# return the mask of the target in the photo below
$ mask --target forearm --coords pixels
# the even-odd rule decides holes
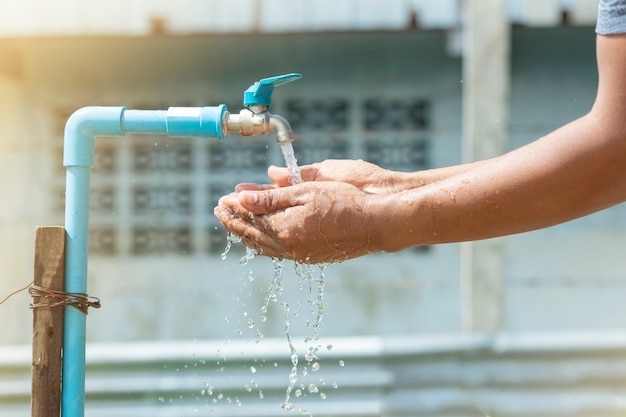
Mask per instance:
[[[403,172],[391,171],[390,174],[394,176],[394,180],[397,185],[396,189],[403,190],[407,190],[417,188],[437,182],[466,172],[476,168],[488,162],[487,160],[469,163],[432,169],[413,172]]]
[[[380,229],[381,242],[389,245],[382,250],[391,251],[418,245],[475,240],[529,231],[561,223],[619,203],[626,199],[626,174],[623,168],[626,157],[626,133],[614,126],[606,126],[611,122],[593,112],[526,146],[499,157],[484,162],[439,181],[389,197],[383,204],[387,206],[386,219],[379,224],[387,226]]]
[[[451,170],[435,171],[434,178],[441,177],[438,181],[391,196],[380,196],[371,204],[372,222],[382,250],[396,250],[415,245],[475,240],[529,231],[561,223],[614,205],[626,200],[626,103],[626,35],[598,36],[597,45],[599,84],[595,103],[588,114],[528,145],[497,158],[473,165],[461,166],[458,173],[445,177]],[[382,212],[377,209],[380,202],[387,209]]]

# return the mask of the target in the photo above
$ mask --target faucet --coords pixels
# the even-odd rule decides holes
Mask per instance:
[[[292,73],[283,75],[262,79],[249,87],[244,93],[244,108],[237,114],[232,114],[226,110],[223,116],[222,123],[224,134],[237,133],[246,136],[266,135],[272,132],[276,132],[277,143],[282,144],[291,143],[294,139],[294,135],[291,127],[288,121],[279,115],[272,114],[267,110],[271,104],[271,96],[275,87],[296,80],[302,76],[296,73]]]

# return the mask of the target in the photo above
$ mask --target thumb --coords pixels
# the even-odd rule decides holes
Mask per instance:
[[[287,168],[274,166],[273,165],[268,168],[268,176],[273,182],[279,186],[290,186],[289,179],[289,173]]]
[[[272,190],[258,191],[244,190],[239,193],[239,202],[244,208],[253,213],[259,215],[266,214],[292,206],[291,200],[285,192],[281,188],[271,189]]]

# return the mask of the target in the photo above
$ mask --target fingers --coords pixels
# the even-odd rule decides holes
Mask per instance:
[[[214,208],[214,213],[223,225],[232,233],[237,236],[241,237],[245,245],[255,249],[258,253],[264,255],[272,257],[281,257],[282,252],[279,244],[273,239],[268,226],[262,219],[258,218],[241,208],[232,208],[226,205],[221,204]]]
[[[214,210],[215,215],[224,226],[232,233],[242,238],[243,242],[249,247],[256,249],[259,254],[280,259],[291,256],[285,245],[284,236],[278,237],[285,232],[282,226],[281,217],[285,209],[302,205],[307,201],[306,192],[301,186],[285,187],[245,183],[237,186],[236,192],[223,196]],[[318,183],[309,183],[309,185],[317,189]]]
[[[235,192],[239,192],[245,190],[255,190],[257,191],[271,189],[276,188],[276,186],[272,184],[266,184],[246,183],[239,183],[241,184],[237,184],[235,188]]]
[[[280,259],[280,260],[285,259],[285,254],[271,246],[261,246],[258,241],[248,238],[242,238],[242,242],[248,247],[255,249],[258,254],[261,255],[273,258]]]
[[[254,214],[259,215],[270,213],[293,206],[292,194],[289,188],[276,188],[274,189],[261,191],[243,190],[238,195],[238,201],[240,205]]]
[[[312,181],[319,180],[318,176],[319,172],[319,163],[314,163],[316,164],[309,165],[305,165],[300,168],[301,176],[302,180],[305,181]]]
[[[270,185],[264,185],[245,183],[237,186],[235,192],[224,196],[219,200],[218,205],[226,207],[232,211],[234,211],[241,207],[254,214],[259,215],[270,213],[290,207],[298,204],[293,202],[296,200],[292,187],[286,188],[275,187]]]
[[[289,181],[289,173],[287,168],[282,167],[270,166],[268,169],[268,175],[271,180],[278,186],[283,187],[291,185]],[[301,177],[303,181],[316,181],[319,169],[319,165],[318,163],[310,165],[304,165],[300,167]]]
[[[282,187],[290,185],[289,180],[289,174],[287,168],[278,167],[271,165],[268,169],[268,177],[277,185]]]

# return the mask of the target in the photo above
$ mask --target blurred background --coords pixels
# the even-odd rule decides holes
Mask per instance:
[[[294,149],[300,165],[332,158],[362,158],[392,170],[415,171],[484,158],[517,148],[584,114],[592,105],[597,84],[594,34],[597,0],[388,0],[110,0],[0,1],[0,298],[32,281],[34,232],[37,225],[63,225],[64,209],[63,127],[70,114],[86,105],[112,105],[143,109],[226,104],[233,112],[241,109],[244,89],[261,78],[292,72],[304,74],[302,79],[276,89],[271,111],[289,120],[296,134]],[[301,357],[298,382],[291,396],[296,413],[333,416],[614,416],[626,414],[625,258],[619,249],[626,233],[626,210],[620,206],[551,229],[474,243],[414,248],[398,253],[372,255],[324,269],[324,313],[319,342],[319,371]],[[271,260],[256,258],[242,266],[243,246],[235,245],[223,261],[226,233],[212,213],[218,198],[240,182],[267,182],[266,167],[285,164],[273,137],[229,137],[225,144],[210,140],[131,136],[97,139],[91,187],[89,293],[102,300],[102,308],[88,314],[87,416],[261,416],[280,415],[291,366],[284,321],[301,355],[306,352],[316,286],[323,271],[316,269],[313,288],[301,288],[292,264],[286,261],[282,272],[287,310],[273,303],[264,322],[260,311],[275,273]],[[28,294],[21,293],[0,306],[0,415],[25,415],[29,407],[31,318]]]

